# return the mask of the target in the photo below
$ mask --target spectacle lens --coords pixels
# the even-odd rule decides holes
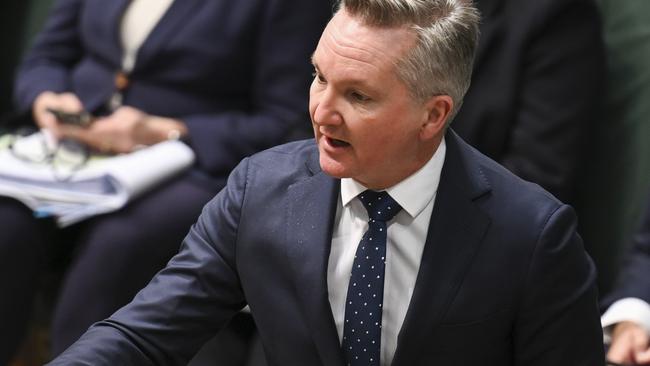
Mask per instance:
[[[19,134],[13,140],[9,147],[12,154],[16,158],[29,163],[49,166],[52,170],[54,178],[59,181],[66,181],[71,179],[78,170],[84,167],[88,160],[89,156],[89,152],[87,147],[81,143],[70,139],[64,139],[54,142],[47,139],[43,133],[36,133],[26,136]]]

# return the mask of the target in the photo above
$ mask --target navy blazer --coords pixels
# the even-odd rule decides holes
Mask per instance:
[[[638,230],[634,236],[632,242],[625,255],[617,281],[611,293],[603,299],[603,310],[605,310],[615,301],[630,297],[638,298],[650,304],[650,201],[649,199],[644,217]]]
[[[124,104],[138,108],[150,114],[181,119],[188,125],[191,145],[197,154],[197,164],[200,169],[224,181],[231,170],[243,157],[285,141],[300,125],[309,132],[307,98],[312,69],[310,56],[332,11],[329,0],[245,0],[229,1],[207,0],[179,0],[174,2],[139,50],[136,64],[129,77],[130,83],[124,94]],[[38,94],[44,91],[73,92],[79,96],[87,110],[102,114],[107,102],[116,89],[115,76],[121,67],[122,53],[119,25],[129,0],[57,0],[46,25],[22,64],[17,76],[15,98],[20,111],[28,110]]]
[[[339,193],[339,181],[320,171],[317,149],[313,140],[279,146],[245,160],[234,170],[225,189],[208,204],[186,238],[178,255],[127,305],[109,319],[94,325],[80,340],[50,365],[178,365],[186,363],[199,347],[245,304],[250,305],[270,365],[287,366],[342,366],[344,362],[328,298],[326,278],[332,230]],[[558,365],[586,366],[603,365],[604,359],[593,265],[575,231],[574,212],[534,184],[524,182],[461,141],[453,132],[447,134],[447,153],[413,296],[399,338],[393,366],[433,365],[553,366]]]

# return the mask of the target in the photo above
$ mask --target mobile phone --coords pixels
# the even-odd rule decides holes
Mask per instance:
[[[51,108],[46,109],[50,114],[51,112],[60,123],[76,125],[82,127],[87,127],[91,125],[95,118],[87,111],[75,112],[66,112],[59,109]]]

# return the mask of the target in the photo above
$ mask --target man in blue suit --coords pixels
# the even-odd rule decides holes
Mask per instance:
[[[91,329],[51,365],[173,365],[182,364],[239,309],[249,304],[270,365],[527,365],[602,365],[604,361],[593,265],[576,233],[574,211],[537,186],[519,179],[463,142],[447,125],[457,111],[469,83],[480,18],[469,0],[344,0],[323,34],[312,59],[316,74],[310,90],[310,111],[316,140],[285,144],[244,160],[232,173],[226,187],[206,206],[175,257],[131,303]]]

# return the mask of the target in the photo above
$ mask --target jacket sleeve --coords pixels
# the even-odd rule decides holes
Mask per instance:
[[[602,304],[604,309],[608,308],[615,301],[625,298],[631,297],[640,299],[650,304],[650,203],[649,201],[645,215],[638,230],[635,234],[625,255],[617,281],[612,292],[605,297]]]
[[[185,239],[179,253],[171,259],[166,268],[159,272],[145,288],[138,293],[132,302],[119,310],[108,319],[95,324],[71,347],[48,365],[92,365],[96,366],[129,365],[185,365],[204,343],[212,336],[239,310],[246,305],[235,265],[235,251],[241,206],[243,201],[248,163],[245,159],[231,176],[227,185],[205,208]]]
[[[521,366],[569,365],[580,366],[590,366],[603,365],[605,360],[597,301],[596,278],[595,266],[584,250],[581,240],[576,231],[576,218],[570,206],[563,205],[549,215],[539,234],[537,243],[530,260],[524,291],[514,328],[514,365]]]
[[[21,64],[16,79],[14,95],[15,103],[19,112],[25,112],[29,110],[35,98],[44,91],[63,92],[71,90],[70,74],[74,66],[83,56],[83,49],[78,31],[79,27],[79,19],[83,0],[58,0],[54,4],[43,30],[36,38],[33,47]]]

